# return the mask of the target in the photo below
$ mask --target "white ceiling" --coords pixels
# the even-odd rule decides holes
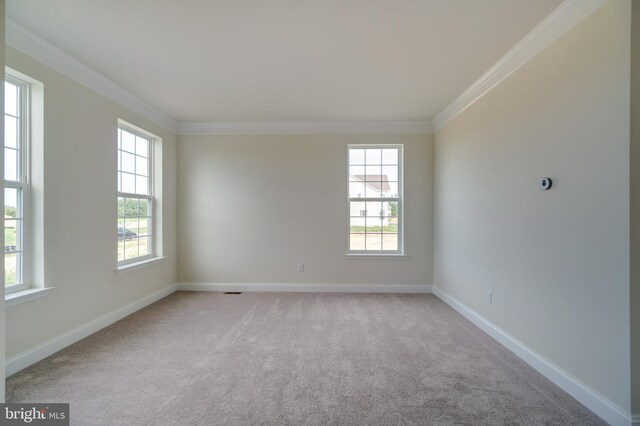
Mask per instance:
[[[6,0],[7,16],[180,122],[304,121],[391,120],[430,120],[467,88],[537,24],[560,4],[560,0],[271,0]]]

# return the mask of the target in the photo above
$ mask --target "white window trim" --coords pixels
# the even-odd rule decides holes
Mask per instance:
[[[347,248],[346,255],[348,259],[376,259],[393,258],[400,259],[407,258],[404,248],[404,195],[403,191],[404,185],[404,144],[347,144],[346,164],[347,174],[347,204],[346,245]],[[351,198],[349,193],[350,189],[349,186],[350,166],[349,157],[350,149],[398,149],[398,197],[378,198]],[[382,201],[398,201],[398,249],[394,251],[384,250],[350,250],[351,216],[350,211],[352,201]]]
[[[22,268],[23,284],[5,287],[5,306],[9,307],[46,296],[55,287],[45,286],[42,262],[43,249],[42,240],[42,211],[34,211],[34,207],[42,208],[42,200],[32,192],[36,182],[42,188],[44,178],[42,174],[43,162],[43,154],[44,98],[44,90],[43,83],[12,68],[5,67],[5,79],[22,87],[23,92],[21,118],[21,131],[26,141],[21,148],[23,152],[21,166],[26,176],[25,182],[20,185],[12,185],[10,181],[8,187],[23,187],[23,209],[22,216],[23,220],[22,245],[23,251]]]
[[[404,260],[409,258],[409,256],[405,254],[400,253],[382,254],[360,254],[346,253],[347,260],[376,260],[385,259]]]
[[[19,291],[8,293],[5,296],[5,306],[8,307],[17,305],[26,302],[38,299],[47,296],[50,291],[56,287],[45,287],[43,288],[30,288]]]
[[[116,268],[116,274],[120,274],[139,269],[166,261],[166,256],[154,256],[156,257],[146,258],[142,260],[137,260],[140,258],[135,258],[136,261],[120,265]]]
[[[155,164],[156,158],[156,146],[162,140],[159,137],[143,129],[119,119],[118,122],[118,129],[124,130],[149,140],[148,156],[149,166],[149,195],[135,194],[117,191],[116,199],[120,197],[144,199],[150,200],[151,208],[151,233],[148,244],[151,246],[151,253],[146,255],[120,261],[117,258],[117,249],[116,252],[116,272],[118,273],[138,269],[142,267],[157,263],[165,259],[161,254],[157,244],[158,220],[156,193],[157,169]],[[119,173],[118,168],[115,173]],[[116,222],[118,218],[116,214]]]
[[[30,207],[30,142],[31,138],[30,125],[31,120],[30,107],[31,99],[30,82],[17,72],[5,69],[5,80],[19,87],[20,91],[19,111],[20,115],[20,136],[18,141],[20,156],[20,174],[18,181],[4,181],[4,188],[15,188],[21,191],[20,216],[22,220],[19,245],[21,249],[20,264],[16,266],[22,283],[5,287],[5,295],[30,290],[30,218],[31,214]]]

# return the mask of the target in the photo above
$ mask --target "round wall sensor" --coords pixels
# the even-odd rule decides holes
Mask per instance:
[[[539,189],[543,190],[547,190],[551,188],[552,186],[552,182],[551,178],[547,177],[542,177],[544,178],[541,178],[538,185]]]

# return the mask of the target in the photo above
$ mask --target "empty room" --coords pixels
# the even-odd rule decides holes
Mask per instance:
[[[4,304],[0,304],[0,424],[14,425],[640,425],[640,0],[270,0],[0,0],[4,69],[1,174],[4,186]]]

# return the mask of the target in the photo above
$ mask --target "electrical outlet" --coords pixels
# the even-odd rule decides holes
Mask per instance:
[[[106,299],[108,298],[109,288],[107,287],[102,287],[101,290],[101,297],[102,299]]]
[[[303,263],[299,263],[297,266],[297,272],[304,272],[304,265]]]
[[[485,290],[485,300],[488,304],[492,304],[492,291],[490,290]]]

